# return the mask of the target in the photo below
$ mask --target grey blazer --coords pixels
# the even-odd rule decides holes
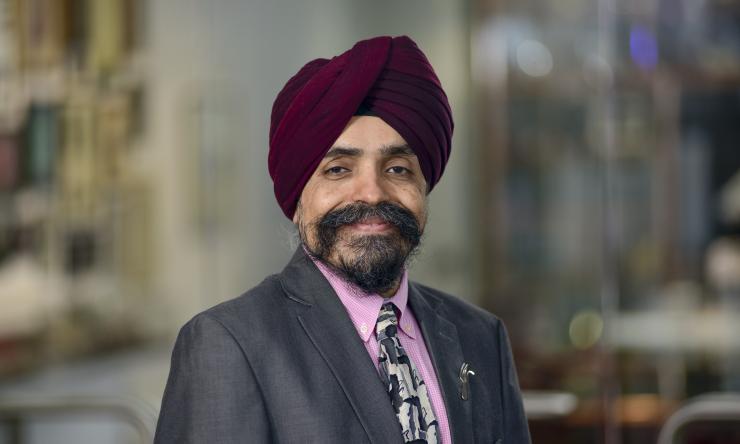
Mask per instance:
[[[343,306],[326,279],[300,247],[282,273],[270,277],[238,298],[223,303],[197,315],[182,328],[176,341],[156,432],[155,443],[374,443],[378,444],[401,443],[400,427],[377,371]],[[529,443],[530,439],[509,344],[503,324],[493,315],[451,296],[415,283],[409,283],[409,304],[418,320],[442,389],[454,443]],[[467,400],[461,398],[460,368],[466,362],[475,373],[470,379],[470,394]]]

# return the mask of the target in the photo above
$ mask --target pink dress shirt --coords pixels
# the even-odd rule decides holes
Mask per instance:
[[[397,292],[393,297],[386,299],[377,294],[367,294],[351,284],[345,281],[320,262],[315,260],[314,262],[333,288],[346,309],[366,349],[379,372],[379,347],[375,332],[375,325],[382,305],[386,302],[392,302],[397,308],[400,313],[398,335],[400,343],[419,371],[427,388],[433,409],[438,422],[440,442],[447,444],[451,443],[450,431],[444,402],[436,374],[423,338],[421,330],[412,312],[407,305],[408,297],[408,283],[407,272],[404,272],[401,283]]]

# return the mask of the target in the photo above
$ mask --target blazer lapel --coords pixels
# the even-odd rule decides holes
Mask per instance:
[[[341,302],[328,282],[300,246],[279,278],[288,297],[303,305],[305,309],[299,311],[298,320],[318,352],[328,365],[348,399],[371,442],[380,444],[402,442],[398,421],[377,371]]]
[[[459,373],[464,362],[464,358],[455,325],[443,317],[443,307],[438,299],[424,299],[414,284],[409,282],[409,303],[420,326],[443,393],[453,442],[460,443],[473,443],[473,432],[472,409],[471,400],[461,400]]]

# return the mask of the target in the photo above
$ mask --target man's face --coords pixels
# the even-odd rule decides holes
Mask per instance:
[[[302,241],[311,254],[329,265],[366,291],[389,295],[396,287],[406,261],[418,244],[426,222],[426,183],[417,158],[402,137],[379,117],[355,115],[332,146],[304,188],[293,221],[297,224]]]

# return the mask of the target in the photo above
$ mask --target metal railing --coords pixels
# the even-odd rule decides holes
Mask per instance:
[[[671,415],[661,430],[658,440],[658,444],[675,444],[677,438],[685,427],[694,424],[701,422],[725,422],[732,421],[733,423],[740,424],[740,393],[736,394],[728,393],[723,393],[719,394],[710,394],[691,399],[683,406]]]

